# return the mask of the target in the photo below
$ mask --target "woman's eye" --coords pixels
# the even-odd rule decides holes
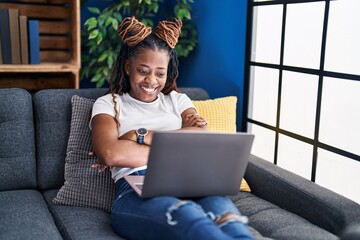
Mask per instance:
[[[156,73],[157,77],[163,77],[165,74],[166,73]]]
[[[141,74],[146,74],[149,73],[145,70],[139,70],[137,71]]]

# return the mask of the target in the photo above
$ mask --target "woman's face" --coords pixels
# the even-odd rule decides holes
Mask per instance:
[[[157,99],[157,95],[161,92],[165,85],[167,77],[167,71],[169,60],[168,52],[162,50],[158,50],[144,49],[134,57],[130,59],[125,61],[125,70],[127,75],[129,76],[131,88],[129,94],[134,98],[141,101],[146,102],[151,102]]]

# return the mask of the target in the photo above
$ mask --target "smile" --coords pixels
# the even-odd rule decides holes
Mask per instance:
[[[140,86],[146,93],[150,94],[154,93],[157,87],[150,87]]]

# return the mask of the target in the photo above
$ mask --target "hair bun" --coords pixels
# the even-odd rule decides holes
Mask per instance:
[[[122,39],[124,43],[125,43],[129,46],[135,46],[149,35],[150,35],[152,30],[151,27],[149,27],[140,22],[134,17],[126,17],[119,25],[117,31],[119,35]]]
[[[176,45],[181,32],[182,23],[179,19],[174,19],[174,21],[163,21],[159,22],[156,28],[156,36],[163,40],[168,44],[170,48],[175,48]]]

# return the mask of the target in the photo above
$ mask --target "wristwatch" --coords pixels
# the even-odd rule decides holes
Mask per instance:
[[[145,128],[140,128],[136,130],[137,138],[137,143],[140,144],[144,144],[144,137],[148,134],[148,130]]]

